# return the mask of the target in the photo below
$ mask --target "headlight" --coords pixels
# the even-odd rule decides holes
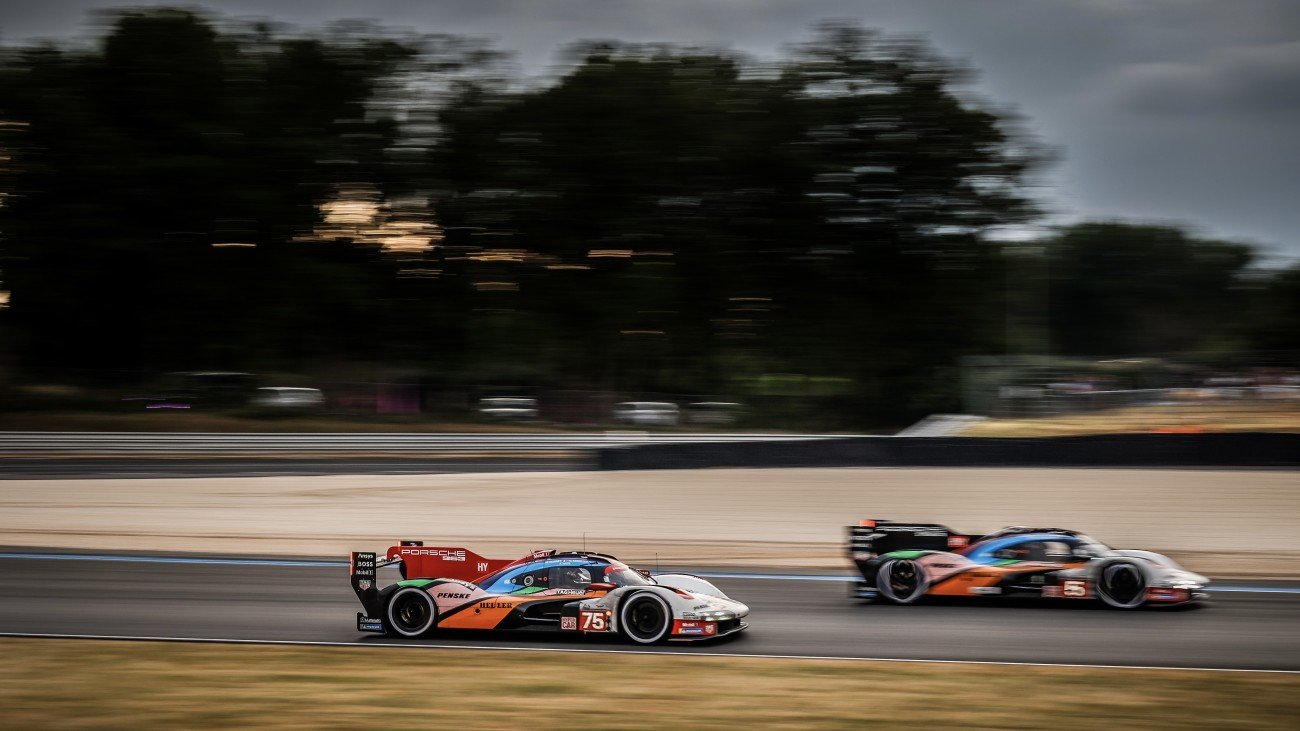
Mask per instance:
[[[1162,588],[1192,590],[1198,590],[1204,588],[1204,583],[1182,578],[1175,578],[1156,581],[1152,584],[1152,588]]]

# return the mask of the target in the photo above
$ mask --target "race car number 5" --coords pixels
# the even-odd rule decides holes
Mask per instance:
[[[583,611],[581,614],[581,630],[587,632],[603,632],[607,631],[607,613],[602,611]]]
[[[1067,597],[1082,597],[1086,595],[1087,591],[1085,582],[1076,580],[1068,580],[1063,582],[1063,595]]]

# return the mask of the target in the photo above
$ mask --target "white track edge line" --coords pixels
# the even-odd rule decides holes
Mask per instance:
[[[581,654],[649,655],[654,656],[759,659],[816,660],[926,664],[1068,668],[1120,670],[1184,671],[1238,673],[1300,674],[1300,670],[1206,667],[1037,662],[831,656],[668,651],[656,650],[531,647],[472,645],[410,644],[385,642],[367,643],[335,641],[258,640],[250,639],[45,633],[0,632],[0,638],[107,640],[216,644],[403,649],[424,649],[539,652]]]

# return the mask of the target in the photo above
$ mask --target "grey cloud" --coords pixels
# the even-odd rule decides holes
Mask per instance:
[[[1129,65],[1120,71],[1116,80],[1117,93],[1123,105],[1138,112],[1162,114],[1204,113],[1217,115],[1286,112],[1300,111],[1300,41],[1223,49],[1202,60],[1182,63],[1160,62]]]

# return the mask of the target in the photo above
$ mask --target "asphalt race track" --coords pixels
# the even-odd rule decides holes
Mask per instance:
[[[1045,606],[1021,603],[973,601],[901,607],[863,604],[848,599],[844,583],[820,578],[713,578],[723,590],[752,607],[748,632],[707,644],[669,644],[650,648],[659,652],[1115,665],[1300,671],[1300,589],[1273,586],[1219,593],[1203,607],[1124,612],[1083,605]],[[606,638],[560,638],[543,632],[441,634],[419,642],[360,634],[353,629],[358,606],[341,565],[310,562],[240,563],[189,558],[145,558],[126,560],[0,558],[0,633],[235,640],[641,651],[636,647]]]

